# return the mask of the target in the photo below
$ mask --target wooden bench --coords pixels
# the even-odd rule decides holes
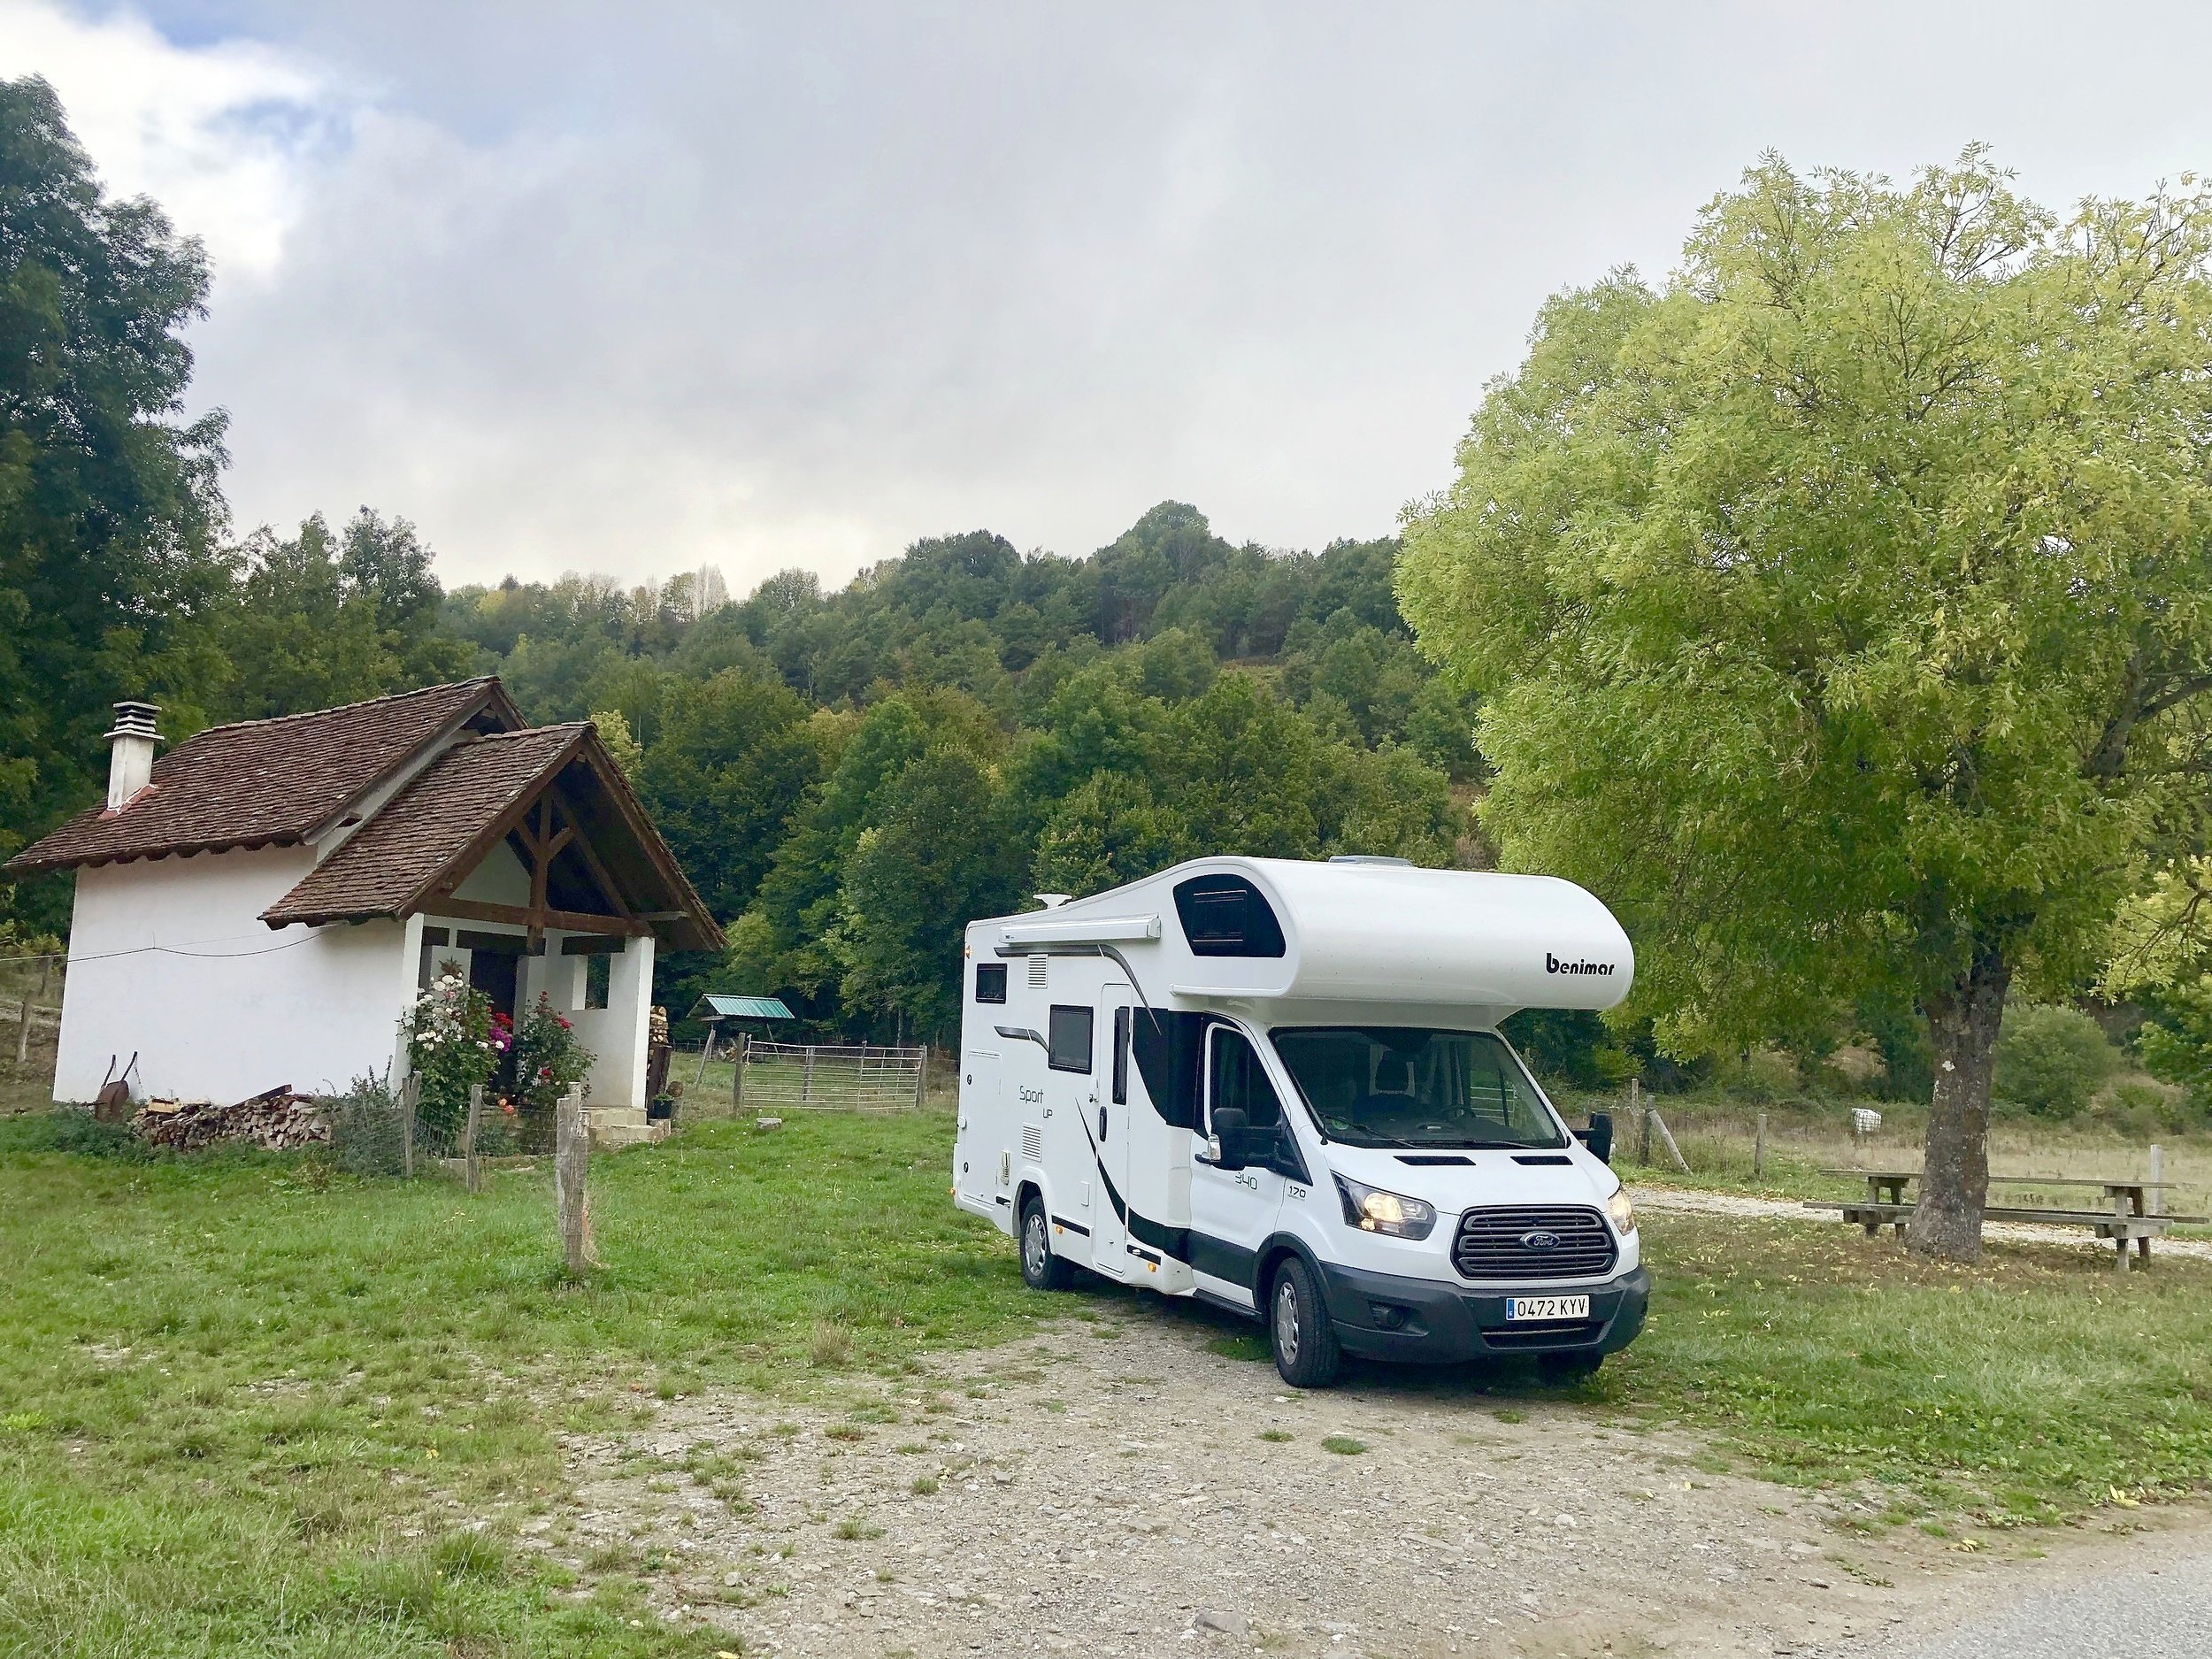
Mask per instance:
[[[2142,1261],[2149,1260],[2151,1241],[2177,1223],[2203,1223],[2207,1217],[2149,1212],[2147,1196],[2176,1184],[2145,1180],[1992,1175],[1990,1184],[2035,1187],[2084,1187],[2101,1189],[2108,1207],[2101,1209],[2063,1209],[2051,1206],[1984,1204],[1982,1219],[2062,1226],[2080,1225],[2116,1244],[2116,1271],[2128,1271],[2131,1240]],[[1847,1223],[1860,1225],[1870,1239],[1886,1224],[1901,1238],[1916,1205],[1903,1195],[1907,1185],[1920,1179],[1919,1171],[1822,1170],[1823,1174],[1860,1177],[1867,1182],[1867,1197],[1850,1201],[1808,1201],[1808,1208],[1838,1211]]]

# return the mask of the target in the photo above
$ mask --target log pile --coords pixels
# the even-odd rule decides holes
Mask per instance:
[[[290,1150],[330,1141],[330,1125],[311,1097],[294,1093],[287,1084],[229,1105],[152,1100],[130,1119],[132,1132],[150,1144],[180,1151],[198,1150],[222,1141],[234,1141],[268,1150]]]

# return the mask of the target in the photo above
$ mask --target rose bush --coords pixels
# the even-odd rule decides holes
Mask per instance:
[[[418,996],[405,1020],[411,1068],[419,1079],[417,1115],[424,1128],[457,1146],[465,1120],[471,1088],[489,1081],[515,1038],[511,1020],[494,1010],[487,995],[471,987],[456,970],[440,973]]]

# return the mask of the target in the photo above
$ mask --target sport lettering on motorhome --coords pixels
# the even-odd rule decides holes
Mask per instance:
[[[1024,1278],[1037,1289],[1071,1289],[1076,1271],[1233,1309],[1264,1326],[1282,1377],[1296,1386],[1325,1386],[1345,1351],[1379,1359],[1453,1362],[1501,1356],[1533,1357],[1554,1377],[1583,1376],[1639,1333],[1649,1294],[1632,1208],[1608,1162],[1610,1120],[1570,1129],[1497,1029],[1518,1008],[1606,1010],[1627,996],[1634,972],[1632,947],[1617,921],[1590,893],[1555,878],[1420,869],[1395,860],[1305,862],[1221,856],[1196,860],[1118,889],[967,926],[954,1201],[1015,1238]],[[1000,971],[1017,958],[1051,968],[1033,977]],[[1541,969],[1525,940],[1550,939]]]
[[[1555,974],[1588,974],[1609,976],[1615,972],[1613,964],[1583,960],[1564,962],[1548,951],[1546,959],[1548,973]]]

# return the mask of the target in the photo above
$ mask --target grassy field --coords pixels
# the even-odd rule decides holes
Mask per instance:
[[[1647,1178],[1690,1187],[1761,1193],[1774,1196],[1832,1198],[1863,1195],[1863,1183],[1822,1171],[1855,1167],[1917,1169],[1926,1108],[1877,1102],[1884,1124],[1860,1148],[1850,1127],[1853,1101],[1798,1101],[1763,1108],[1712,1093],[1659,1097],[1657,1105],[1692,1169],[1685,1177],[1655,1141],[1650,1163],[1638,1164],[1634,1132],[1623,1097],[1555,1091],[1555,1098],[1574,1123],[1594,1109],[1616,1113],[1618,1136],[1615,1162],[1634,1179]],[[2147,1177],[2149,1141],[2086,1123],[2003,1117],[1990,1131],[1990,1165],[1993,1174],[2127,1179]],[[2176,1185],[2165,1206],[2175,1213],[2212,1214],[2212,1137],[2173,1133],[2161,1136],[2163,1178]],[[2061,1187],[2037,1196],[2032,1188],[2003,1187],[2008,1199],[2079,1206],[2085,1194]],[[1755,1118],[1763,1109],[1768,1115],[1767,1155],[1763,1173],[1755,1176]]]
[[[297,1155],[136,1159],[72,1118],[0,1120],[0,1650],[58,1655],[710,1655],[722,1643],[647,1619],[634,1563],[578,1582],[509,1540],[565,1492],[558,1434],[615,1428],[663,1397],[717,1386],[871,1400],[937,1350],[1002,1340],[1043,1314],[1145,1311],[1125,1292],[1041,1299],[1022,1290],[1006,1240],[950,1209],[944,1183],[950,1120],[937,1110],[875,1118],[808,1115],[772,1136],[708,1121],[668,1144],[595,1162],[592,1200],[603,1268],[584,1286],[561,1280],[545,1170],[503,1172],[473,1201],[442,1182],[358,1182]],[[1578,1394],[1595,1419],[1682,1426],[1705,1436],[1715,1460],[1794,1482],[1863,1482],[1867,1525],[2055,1521],[2114,1498],[2138,1503],[2212,1483],[2212,1271],[2175,1260],[2119,1281],[2092,1252],[2000,1248],[1971,1271],[1919,1265],[1839,1228],[1670,1216],[1646,1223],[1658,1296],[1647,1336]],[[1509,1402],[1543,1389],[1519,1366],[1465,1380]],[[1231,1325],[1224,1351],[1260,1352]]]

